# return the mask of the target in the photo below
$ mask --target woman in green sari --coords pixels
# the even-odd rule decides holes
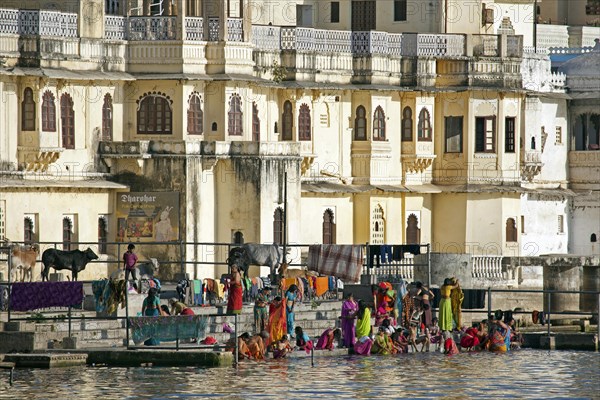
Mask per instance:
[[[371,310],[363,300],[358,300],[358,307],[356,329],[356,341],[354,345],[354,353],[361,355],[369,355],[373,341],[369,337],[371,333],[372,326],[371,325]]]

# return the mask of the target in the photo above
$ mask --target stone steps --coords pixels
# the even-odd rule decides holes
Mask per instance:
[[[27,334],[35,339],[27,339],[32,342],[30,351],[51,348],[58,349],[73,346],[77,348],[108,348],[124,346],[126,334],[125,329],[126,324],[124,319],[98,320],[90,318],[96,316],[95,312],[88,311],[78,312],[77,317],[89,317],[90,319],[71,320],[71,339],[68,338],[69,324],[67,320],[42,322],[20,321],[5,323],[3,327],[4,331],[14,334]],[[324,301],[313,308],[311,302],[297,303],[295,313],[295,325],[303,328],[304,332],[312,338],[318,338],[325,329],[339,325],[339,317],[342,303],[338,301]],[[206,336],[212,336],[220,343],[224,343],[235,335],[223,332],[223,323],[227,322],[233,329],[235,316],[226,315],[226,307],[192,307],[195,313],[200,315],[213,314],[209,319],[206,331]],[[243,306],[242,314],[238,316],[238,334],[254,331],[253,304]],[[55,317],[50,314],[47,318]],[[162,303],[167,303],[163,298]]]

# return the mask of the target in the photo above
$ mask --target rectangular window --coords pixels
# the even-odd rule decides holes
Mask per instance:
[[[5,229],[6,224],[5,220],[6,214],[6,204],[5,200],[0,200],[0,240],[4,240],[6,232]]]
[[[340,10],[340,5],[339,1],[334,1],[336,2],[331,2],[331,15],[330,22],[333,23],[338,23],[340,22],[340,18],[339,14]]]
[[[476,117],[476,137],[475,152],[495,153],[495,117]]]
[[[515,117],[506,117],[505,120],[505,153],[515,153]]]
[[[520,218],[521,222],[520,224],[521,234],[523,234],[525,233],[525,216],[523,215],[522,214]]]
[[[407,0],[395,0],[394,3],[394,21],[406,21],[407,19]]]
[[[564,216],[562,215],[558,215],[558,232],[559,234],[563,234],[564,232]]]
[[[556,133],[555,144],[558,144],[556,145],[562,144],[562,127],[558,126],[556,128]]]
[[[445,117],[445,153],[462,153],[463,143],[463,116],[454,117]]]

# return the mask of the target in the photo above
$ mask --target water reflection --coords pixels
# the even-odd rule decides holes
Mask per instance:
[[[600,354],[588,352],[523,350],[506,355],[465,353],[449,358],[436,353],[424,353],[393,357],[369,357],[315,358],[315,367],[310,367],[310,359],[272,360],[265,362],[245,362],[237,371],[231,368],[206,369],[190,368],[75,368],[44,370],[16,370],[14,387],[8,387],[8,376],[0,376],[0,399],[31,398],[87,398],[169,399],[188,397],[218,399],[291,399],[336,398],[359,399],[388,398],[427,398],[448,396],[454,398],[482,397],[487,398],[598,398],[600,394]]]

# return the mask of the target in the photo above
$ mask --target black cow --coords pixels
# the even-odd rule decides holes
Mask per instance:
[[[50,266],[57,270],[67,269],[72,271],[72,280],[76,281],[78,272],[84,270],[88,262],[99,258],[89,247],[84,251],[77,250],[67,251],[63,251],[51,248],[44,251],[42,255],[42,262],[44,266],[42,273],[42,281],[48,280]]]
[[[250,265],[269,266],[270,268],[271,275],[274,276],[275,271],[283,261],[283,250],[277,245],[256,244],[252,243],[247,243],[239,247],[231,248],[227,262],[228,266],[237,265],[245,277],[248,277],[248,270]]]

